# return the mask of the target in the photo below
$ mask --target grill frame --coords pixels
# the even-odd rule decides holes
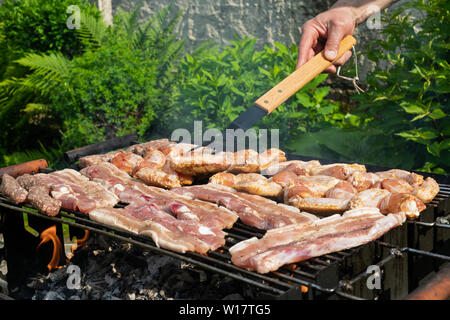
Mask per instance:
[[[415,271],[413,267],[419,258],[425,261],[431,261],[432,271],[437,271],[441,263],[450,261],[446,248],[444,254],[433,252],[438,241],[445,242],[441,247],[450,246],[450,226],[443,217],[450,218],[450,177],[417,172],[427,177],[431,176],[437,180],[441,189],[439,193],[423,212],[418,220],[410,221],[388,232],[379,239],[358,247],[318,257],[296,264],[294,269],[291,265],[285,266],[274,272],[263,275],[234,266],[231,262],[227,249],[238,241],[255,236],[261,238],[265,232],[238,222],[229,230],[225,247],[204,255],[193,253],[180,254],[163,248],[158,248],[150,238],[141,236],[90,220],[86,214],[78,212],[62,209],[58,216],[50,217],[26,206],[17,206],[0,195],[1,214],[25,214],[48,220],[59,225],[66,224],[74,228],[87,230],[136,245],[156,253],[166,255],[194,265],[205,270],[223,275],[242,282],[257,289],[260,298],[279,299],[339,299],[362,300],[368,299],[401,298],[418,286],[419,282],[416,273],[423,274],[423,270]],[[370,265],[375,264],[382,269],[382,288],[373,290],[366,289],[363,280],[370,275],[366,273],[367,265],[359,262],[370,256]],[[392,271],[394,275],[399,272],[406,283],[388,288],[386,281]],[[288,160],[312,160],[313,158],[295,155],[288,155]],[[374,166],[366,166],[369,171],[380,171],[390,169]],[[335,161],[319,159],[324,165]],[[441,240],[438,234],[442,229],[445,238]],[[51,172],[53,169],[45,168],[41,172]],[[5,238],[5,248],[8,243]],[[430,236],[432,240],[430,249]],[[421,266],[426,262],[420,262]]]

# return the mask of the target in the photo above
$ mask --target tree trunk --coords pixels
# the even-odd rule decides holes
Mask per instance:
[[[98,7],[99,9],[102,13],[103,17],[103,21],[104,21],[106,25],[110,26],[113,24],[112,5],[111,0],[98,0]]]

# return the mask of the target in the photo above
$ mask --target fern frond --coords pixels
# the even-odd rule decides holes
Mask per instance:
[[[30,68],[32,72],[23,78],[19,79],[14,79],[8,84],[15,86],[18,84],[28,87],[46,96],[54,88],[64,82],[69,73],[70,65],[71,64],[70,60],[60,53],[38,54],[31,53],[20,59],[15,61],[17,63],[23,66]]]
[[[85,11],[80,11],[80,27],[77,31],[77,37],[83,44],[87,48],[84,50],[94,50],[101,46],[107,30],[108,26],[101,20]]]

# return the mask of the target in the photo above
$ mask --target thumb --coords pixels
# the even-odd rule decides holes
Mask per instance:
[[[331,61],[336,59],[336,58],[338,54],[339,46],[341,41],[344,37],[345,36],[344,31],[344,25],[341,23],[331,22],[328,28],[328,35],[324,50],[324,54],[325,58]]]

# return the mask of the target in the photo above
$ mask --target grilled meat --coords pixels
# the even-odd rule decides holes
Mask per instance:
[[[264,274],[276,270],[286,264],[298,262],[329,253],[351,248],[370,242],[378,238],[391,229],[400,225],[405,221],[405,215],[401,213],[384,215],[376,208],[361,208],[348,211],[342,215],[335,215],[308,223],[290,225],[280,228],[268,231],[262,239],[252,238],[241,242],[230,248],[231,260],[236,266]]]
[[[366,169],[364,165],[354,164],[350,164],[336,163],[334,164],[324,165],[311,168],[310,175],[322,175],[331,176],[343,180],[345,180],[350,177],[353,173],[357,171],[362,172],[366,172]]]
[[[13,177],[7,174],[4,174],[2,178],[2,182],[0,186],[0,193],[10,200],[15,204],[19,204],[25,201],[27,197],[28,193],[27,190],[22,187],[21,186]]]
[[[257,228],[266,230],[280,227],[289,224],[300,223],[317,219],[315,216],[304,212],[300,212],[297,208],[280,204],[266,198],[237,191],[231,188],[212,184],[198,186],[190,186],[172,189],[171,191],[188,197],[192,199],[197,199],[212,202],[220,205],[233,211],[238,215],[242,222],[249,225]]]
[[[254,173],[241,174],[235,175],[231,173],[223,172],[213,175],[209,180],[210,183],[227,186],[235,189],[241,191],[257,195],[271,197],[279,197],[282,193],[282,187],[278,184],[274,182],[260,174]]]

